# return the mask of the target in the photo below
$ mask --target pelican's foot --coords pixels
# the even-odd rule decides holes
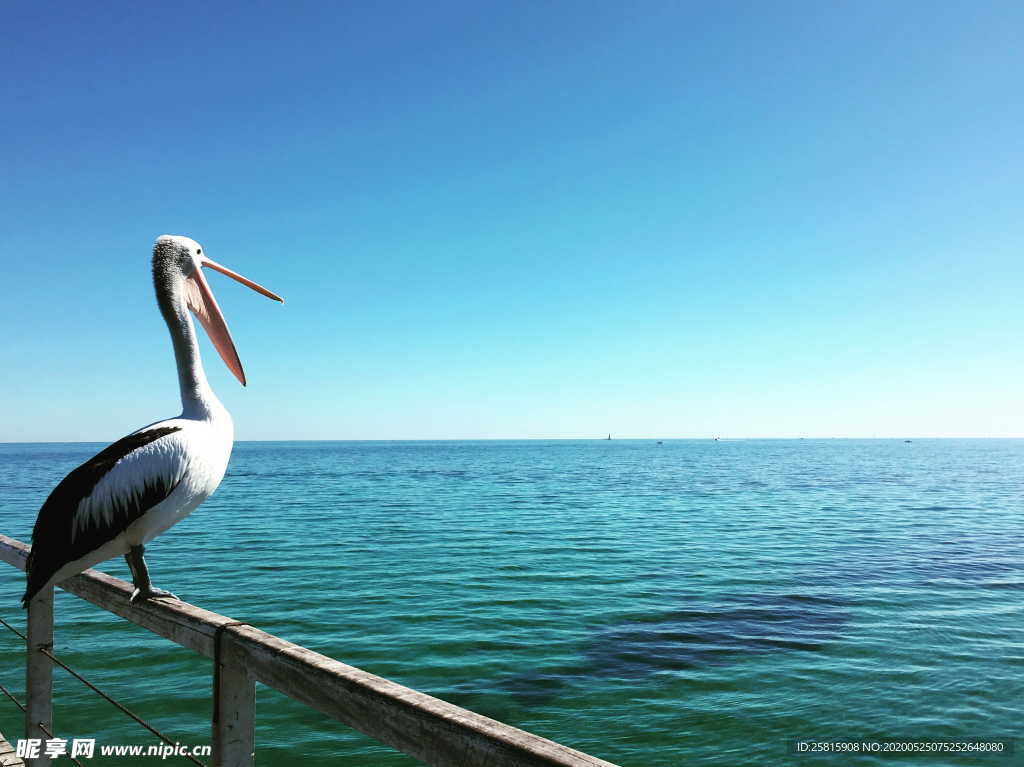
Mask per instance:
[[[150,587],[144,591],[137,587],[133,592],[130,598],[130,603],[143,600],[161,598],[166,598],[179,599],[176,595],[169,591],[157,588]]]

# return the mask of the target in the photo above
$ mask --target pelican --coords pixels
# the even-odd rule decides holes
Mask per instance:
[[[163,235],[154,242],[152,266],[157,302],[172,338],[183,410],[178,417],[152,423],[113,443],[67,475],[50,494],[40,511],[32,532],[32,544],[27,563],[27,587],[22,601],[25,608],[39,591],[116,556],[125,556],[135,585],[130,602],[162,597],[177,598],[171,592],[153,587],[144,557],[144,545],[195,510],[220,485],[233,445],[233,419],[211,389],[204,372],[190,310],[196,315],[227,367],[244,386],[246,378],[225,321],[201,269],[206,267],[220,272],[270,298],[284,303],[279,296],[208,258],[199,244],[186,236]]]

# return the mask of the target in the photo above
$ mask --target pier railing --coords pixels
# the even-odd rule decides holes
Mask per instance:
[[[428,764],[449,767],[616,767],[611,763],[491,719],[346,664],[287,641],[249,625],[177,600],[153,600],[130,605],[131,584],[94,569],[59,584],[68,592],[214,661],[212,735],[212,767],[247,767],[254,764],[255,684],[257,680],[336,720]],[[46,739],[52,731],[53,590],[48,587],[29,604],[26,669],[26,738]],[[0,534],[0,559],[24,571],[29,549],[27,544]],[[34,759],[33,767],[49,767],[49,758]]]

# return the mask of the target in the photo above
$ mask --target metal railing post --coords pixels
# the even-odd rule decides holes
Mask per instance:
[[[49,586],[38,593],[29,604],[27,622],[26,678],[26,705],[25,738],[46,741],[49,737],[39,724],[53,732],[52,719],[52,686],[53,670],[52,662],[40,649],[53,651],[54,599],[53,587]],[[41,748],[39,757],[28,761],[34,767],[50,767],[51,759],[45,756],[45,749]]]

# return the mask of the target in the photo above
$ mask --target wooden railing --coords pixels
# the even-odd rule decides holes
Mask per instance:
[[[451,767],[617,767],[611,763],[475,713],[340,662],[227,617],[177,600],[152,600],[134,605],[129,604],[132,585],[94,569],[60,583],[64,590],[215,661],[213,686],[212,763],[215,767],[247,767],[254,764],[255,681],[259,681],[375,739],[428,764]],[[47,588],[29,604],[26,673],[26,738],[45,738],[52,727],[52,662],[45,652],[53,642],[53,591]],[[24,571],[29,547],[19,541],[0,534],[0,559]],[[35,767],[48,767],[49,759],[35,759]]]

